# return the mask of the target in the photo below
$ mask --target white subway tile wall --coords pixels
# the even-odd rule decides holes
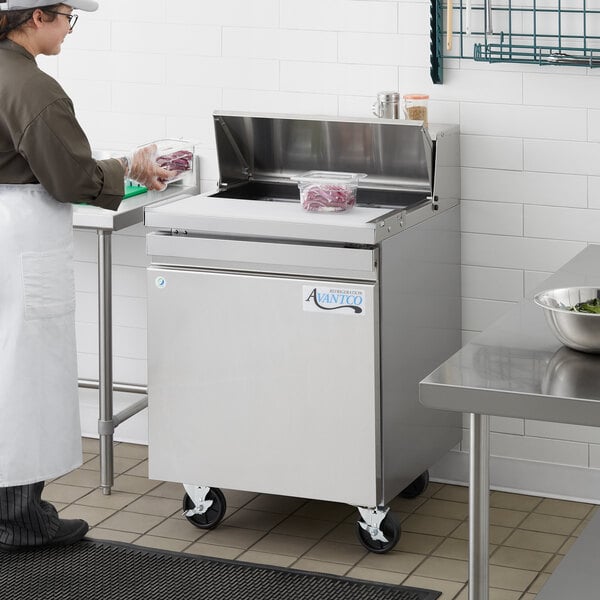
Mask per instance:
[[[524,460],[555,463],[577,467],[588,467],[588,444],[583,442],[574,442],[529,436],[508,434],[492,432],[491,437],[491,447],[493,455]],[[466,452],[469,448],[469,437],[467,431],[460,446]]]
[[[163,137],[187,137],[198,144],[203,192],[212,189],[218,179],[211,115],[214,109],[358,116],[369,116],[378,90],[430,93],[430,122],[458,122],[461,127],[463,266],[463,339],[467,341],[544,282],[545,278],[590,243],[600,243],[600,76],[592,69],[510,64],[490,64],[446,58],[443,85],[433,85],[429,76],[429,0],[222,0],[218,2],[179,1],[175,9],[168,0],[101,0],[98,13],[83,13],[73,35],[69,36],[59,57],[40,57],[40,66],[59,79],[73,99],[79,117],[94,147],[122,149]],[[144,268],[147,262],[141,225],[114,235],[115,379],[145,384],[146,297]],[[494,418],[493,452],[502,456],[566,465],[600,468],[600,439],[594,429]],[[79,361],[81,376],[92,377],[97,373],[96,330],[96,236],[89,232],[76,232]]]
[[[498,300],[516,302],[520,300],[523,296],[523,276],[522,271],[515,269],[482,267],[470,265],[463,265],[462,270],[462,292],[465,298],[473,298],[489,300]]]
[[[545,280],[553,274],[551,272],[537,271],[524,271],[524,288],[525,296],[531,296],[535,292],[545,288],[544,283]]]

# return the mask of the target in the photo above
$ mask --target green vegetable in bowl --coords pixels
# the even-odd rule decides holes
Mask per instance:
[[[571,311],[585,313],[600,314],[600,298],[596,298],[585,302],[578,303],[570,308]]]

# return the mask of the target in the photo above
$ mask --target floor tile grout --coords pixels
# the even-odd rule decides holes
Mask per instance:
[[[99,478],[98,453],[90,450],[91,445],[88,441],[84,446],[85,462],[66,482],[52,481],[57,497],[69,497],[69,491],[59,491],[62,485],[86,490],[82,496],[66,502],[60,501],[61,511],[68,510],[72,514],[80,510],[101,517],[91,528],[112,532],[113,536],[125,535],[134,545],[144,538],[158,547],[181,547],[183,553],[194,552],[193,546],[200,543],[206,551],[240,558],[247,553],[258,553],[267,565],[270,557],[276,562],[278,557],[291,568],[301,568],[304,563],[347,575],[359,568],[363,577],[390,577],[403,582],[415,577],[452,590],[442,596],[442,600],[465,599],[466,584],[460,581],[465,573],[453,572],[452,564],[464,569],[468,558],[462,555],[466,530],[468,535],[468,497],[461,487],[450,484],[433,482],[421,497],[413,500],[394,499],[392,511],[398,515],[405,535],[410,534],[420,546],[395,550],[382,556],[380,566],[375,566],[378,558],[356,543],[349,542],[346,536],[359,514],[329,507],[326,519],[319,515],[320,505],[309,499],[298,499],[300,504],[291,503],[289,510],[279,512],[260,507],[269,505],[268,495],[253,493],[235,495],[239,506],[229,506],[225,521],[213,530],[199,532],[196,540],[184,539],[183,531],[172,527],[188,527],[192,538],[194,525],[181,518],[181,508],[169,513],[169,501],[180,501],[184,494],[182,485],[180,498],[171,497],[177,492],[168,482],[156,481],[155,485],[141,484],[152,481],[145,476],[147,459],[144,448],[130,443],[119,450],[115,444],[115,462],[122,458],[123,472],[115,473],[115,486],[119,488],[118,477],[137,478],[123,480],[123,489],[113,491],[131,495],[122,506],[112,507],[101,498],[94,504],[83,504],[86,498],[101,491],[83,484],[91,479],[89,473],[96,472]],[[582,523],[589,519],[596,507],[587,503],[561,503],[565,501],[513,493],[492,491],[490,495],[491,509],[496,511],[496,543],[491,544],[490,557],[505,561],[491,566],[510,570],[520,583],[511,586],[524,585],[525,589],[516,593],[509,591],[511,597],[524,597],[550,574],[544,570],[563,559],[561,550],[580,533]],[[521,535],[540,533],[547,547],[530,557],[531,569],[526,564],[512,567],[510,562],[537,551],[509,544],[520,544],[519,531]],[[209,534],[227,526],[227,521],[242,510],[255,511],[257,521],[244,528],[242,512],[216,544]],[[296,533],[299,521],[288,525],[290,533],[286,532],[284,524],[292,517],[317,521],[310,536]],[[150,528],[140,533],[124,531],[117,519],[135,518],[135,526]],[[275,534],[285,550],[265,550],[261,542]],[[432,565],[442,565],[448,570],[435,572],[436,578],[429,575]],[[324,558],[323,551],[315,550],[324,543],[332,554]],[[229,535],[246,535],[249,539],[233,542]],[[145,503],[156,503],[155,512],[144,511]],[[522,579],[530,573],[536,573],[532,580]],[[571,533],[563,533],[571,526]]]

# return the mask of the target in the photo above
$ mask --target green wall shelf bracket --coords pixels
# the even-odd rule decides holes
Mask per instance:
[[[439,84],[443,83],[443,51],[442,47],[443,35],[443,0],[431,0],[430,13],[430,73],[433,84]]]

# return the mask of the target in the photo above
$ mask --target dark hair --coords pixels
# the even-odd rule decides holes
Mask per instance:
[[[36,9],[32,9],[0,11],[0,41],[6,39],[9,32],[16,30],[32,18],[33,14]],[[62,3],[58,3],[40,8],[48,17],[50,22],[56,18],[56,15],[48,11],[56,10]]]

